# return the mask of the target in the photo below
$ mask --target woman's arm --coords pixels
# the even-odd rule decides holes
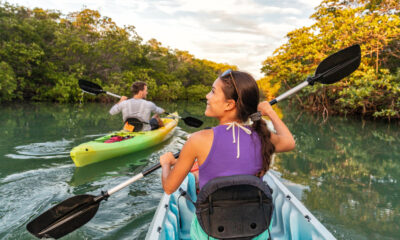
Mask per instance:
[[[282,152],[289,151],[295,148],[295,141],[290,131],[285,124],[279,117],[273,109],[271,105],[270,105],[268,101],[264,101],[258,104],[258,111],[260,111],[263,116],[268,116],[273,124],[277,134],[271,133],[271,142],[274,144],[275,148],[275,152]]]
[[[170,194],[176,191],[187,175],[192,167],[197,156],[197,150],[194,143],[196,140],[198,133],[194,133],[187,141],[181,150],[179,158],[175,159],[172,153],[170,152],[163,154],[160,158],[160,163],[162,167],[162,183],[165,193]]]

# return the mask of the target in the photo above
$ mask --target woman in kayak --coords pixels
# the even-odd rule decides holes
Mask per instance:
[[[182,148],[179,158],[175,159],[172,153],[168,152],[160,157],[160,161],[162,168],[162,183],[165,193],[170,194],[176,191],[191,169],[196,159],[199,166],[199,184],[200,190],[208,181],[217,177],[243,174],[256,175],[262,177],[269,169],[272,153],[292,150],[296,146],[292,134],[267,101],[259,103],[259,89],[256,82],[252,76],[245,72],[228,70],[214,81],[211,92],[206,95],[207,103],[205,115],[219,120],[219,126],[193,133]],[[262,116],[268,116],[274,126],[276,134],[269,131]],[[191,234],[198,224],[195,218],[192,225]]]

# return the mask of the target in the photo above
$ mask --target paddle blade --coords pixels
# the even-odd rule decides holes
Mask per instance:
[[[79,80],[79,82],[78,83],[80,88],[85,91],[96,95],[99,94],[106,92],[102,89],[102,87],[92,82],[84,80]]]
[[[95,201],[96,196],[90,195],[77,195],[62,202],[48,210],[32,221],[27,226],[27,230],[32,234],[39,238],[59,238],[77,229],[89,221],[96,213],[99,207],[100,201]]]
[[[351,46],[337,52],[331,55],[322,61],[317,68],[313,80],[325,84],[331,84],[336,82],[349,75],[353,72],[359,67],[361,60],[361,51],[360,47],[358,44]]]
[[[184,117],[186,118],[182,118],[182,119],[185,123],[186,124],[189,126],[197,128],[201,126],[204,123],[200,120],[192,117]]]

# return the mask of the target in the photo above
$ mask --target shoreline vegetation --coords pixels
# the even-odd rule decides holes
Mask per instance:
[[[61,11],[37,8],[31,9],[21,6],[0,2],[0,103],[12,101],[44,101],[65,103],[69,102],[92,101],[110,102],[115,100],[105,95],[96,97],[83,94],[78,85],[78,80],[83,79],[95,82],[108,91],[130,96],[130,87],[133,82],[139,80],[147,82],[150,91],[148,96],[150,100],[174,101],[178,99],[196,101],[203,99],[216,77],[228,68],[238,69],[233,65],[196,58],[188,52],[163,46],[155,38],[144,43],[142,38],[137,34],[133,25],[120,27],[110,18],[101,15],[98,11],[86,9],[64,15]],[[354,0],[349,1],[331,0],[323,0],[310,18],[314,20],[314,25],[294,30],[287,34],[287,42],[274,51],[272,56],[266,58],[261,69],[265,76],[258,83],[264,95],[269,99],[295,86],[312,74],[322,59],[339,50],[354,44],[360,44],[362,51],[362,61],[358,70],[348,77],[337,83],[329,86],[316,85],[306,88],[290,101],[307,110],[325,114],[360,115],[366,117],[388,119],[400,119],[400,2],[389,0],[376,1]]]
[[[297,29],[287,34],[287,42],[274,51],[273,55],[267,58],[263,63],[262,71],[266,76],[258,81],[265,92],[269,88],[282,90],[291,88],[303,81],[314,72],[317,66],[325,57],[339,50],[357,43],[361,46],[362,59],[360,67],[348,77],[334,84],[327,86],[318,84],[304,89],[291,99],[306,110],[318,112],[325,114],[358,115],[369,118],[400,119],[400,1],[386,0],[373,1],[361,0],[323,0],[310,17],[315,23],[311,26]]]
[[[148,98],[152,100],[163,100],[170,101],[178,99],[184,99],[197,100],[204,97],[218,74],[229,68],[236,69],[238,67],[195,58],[190,52],[164,47],[155,38],[143,43],[142,38],[136,33],[134,25],[119,27],[112,19],[101,15],[98,11],[87,9],[65,15],[55,10],[44,10],[40,8],[30,9],[22,6],[0,3],[0,48],[0,102],[17,100],[65,102],[94,101],[115,101],[110,97],[105,95],[94,97],[87,95],[83,98],[83,94],[78,85],[78,79],[84,79],[97,83],[110,92],[114,92],[122,95],[131,96],[130,87],[134,81],[144,81],[148,84],[149,92]]]

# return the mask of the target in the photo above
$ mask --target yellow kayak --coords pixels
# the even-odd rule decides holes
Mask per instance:
[[[177,113],[173,113],[162,119],[164,126],[156,130],[140,132],[136,132],[118,131],[85,143],[75,147],[71,150],[70,155],[76,166],[79,167],[102,161],[116,157],[143,150],[156,145],[171,137],[178,122],[179,117]],[[109,139],[118,139],[116,142]]]

